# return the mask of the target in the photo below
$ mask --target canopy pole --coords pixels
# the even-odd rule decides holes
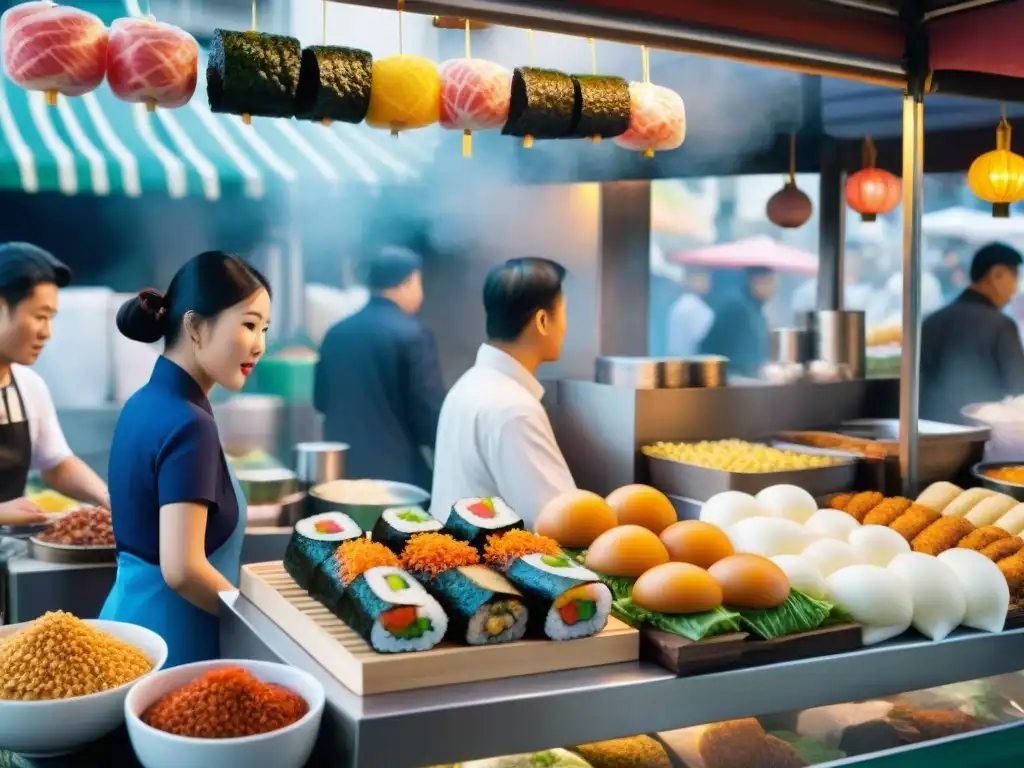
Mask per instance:
[[[823,137],[821,147],[821,168],[819,180],[819,265],[817,295],[817,309],[822,310],[840,310],[844,308],[845,217],[845,180],[837,140],[830,137]]]
[[[900,371],[899,458],[903,495],[913,499],[917,493],[918,463],[919,454],[918,427],[920,371],[921,302],[922,264],[921,256],[923,195],[923,93],[916,89],[914,93],[906,92],[903,97],[903,240],[902,353]]]

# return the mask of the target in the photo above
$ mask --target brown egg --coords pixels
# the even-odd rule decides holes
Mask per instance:
[[[772,608],[782,604],[789,597],[790,585],[787,577],[780,567],[766,558],[751,554],[735,554],[718,561],[707,570],[723,589],[723,604],[737,608],[760,609]]]
[[[622,487],[612,492],[607,498],[607,502],[614,511],[619,525],[638,525],[659,534],[667,527],[677,521],[677,514],[671,502],[666,495],[654,488],[646,485],[636,484]]]
[[[715,525],[697,520],[685,520],[674,523],[661,532],[660,539],[665,545],[673,561],[692,564],[705,569],[722,559],[734,554],[734,549],[727,535]]]
[[[586,558],[586,566],[601,574],[633,578],[637,578],[651,568],[669,561],[668,551],[658,537],[647,529],[634,525],[623,525],[611,529],[601,534],[589,547]]]
[[[535,522],[535,533],[555,539],[562,546],[572,548],[587,548],[601,534],[617,525],[616,515],[606,501],[598,495],[585,490],[574,490],[559,495],[544,505]]]
[[[705,569],[686,563],[670,562],[653,567],[638,578],[632,590],[632,600],[639,607],[660,613],[685,614],[709,611],[720,606],[723,600],[723,589]]]

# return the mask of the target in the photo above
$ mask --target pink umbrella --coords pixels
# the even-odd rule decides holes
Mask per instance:
[[[667,255],[667,260],[676,264],[714,268],[730,268],[763,267],[783,272],[814,276],[818,270],[818,257],[810,252],[779,242],[768,236],[760,235],[728,243],[713,245]]]

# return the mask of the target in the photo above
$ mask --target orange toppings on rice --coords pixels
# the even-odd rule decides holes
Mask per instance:
[[[365,572],[373,568],[382,566],[401,567],[398,558],[392,551],[382,544],[363,538],[358,538],[343,542],[336,551],[336,556],[341,567],[341,576],[344,584],[348,585]]]
[[[449,534],[435,533],[423,533],[412,537],[406,544],[401,556],[401,566],[407,570],[434,578],[445,572],[454,568],[478,564],[481,559],[477,550],[468,543],[457,540]]]
[[[513,529],[502,534],[488,536],[484,551],[484,559],[487,564],[504,570],[515,560],[528,554],[543,554],[554,555],[563,554],[560,545],[552,538],[535,534],[525,530]]]

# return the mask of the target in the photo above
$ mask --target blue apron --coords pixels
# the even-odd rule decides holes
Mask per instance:
[[[100,618],[130,623],[145,627],[157,633],[166,641],[169,651],[166,667],[219,658],[219,618],[190,604],[167,585],[159,567],[127,552],[120,552],[118,556],[116,580],[100,614]],[[238,504],[238,522],[228,541],[207,556],[210,564],[236,587],[238,583],[247,515],[247,502],[234,473],[227,467]]]

